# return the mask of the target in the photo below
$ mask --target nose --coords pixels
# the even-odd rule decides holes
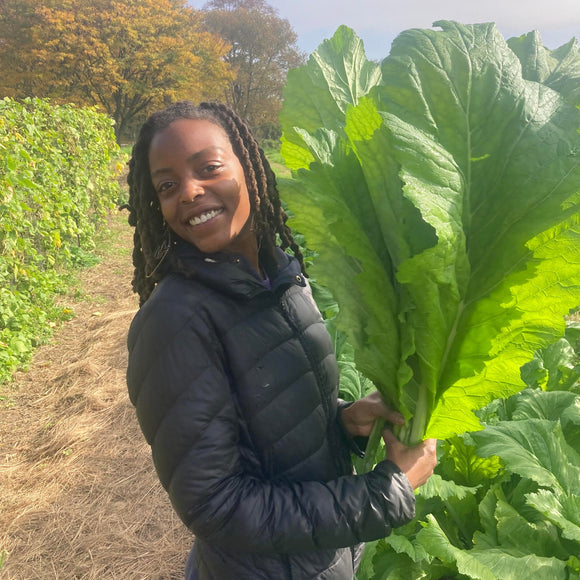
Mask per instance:
[[[205,191],[202,185],[198,180],[191,178],[186,178],[182,184],[180,195],[181,202],[185,203],[194,201],[198,196],[203,195]]]

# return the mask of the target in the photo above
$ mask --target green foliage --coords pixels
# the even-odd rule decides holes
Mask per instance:
[[[543,390],[530,383],[527,389],[506,399],[497,399],[478,413],[485,429],[454,437],[443,444],[436,473],[417,493],[416,520],[394,532],[388,538],[368,545],[366,551],[366,570],[357,575],[358,580],[429,578],[492,580],[518,580],[532,575],[539,580],[578,579],[580,571],[580,438],[580,395],[572,390]],[[568,322],[569,335],[575,335],[576,323]],[[575,356],[580,355],[576,344]]]
[[[574,390],[580,394],[580,322],[571,322],[567,325],[565,336],[561,339],[535,352],[532,360],[524,365],[521,370],[522,379],[528,386],[539,387],[545,390]]]
[[[318,283],[331,289],[339,310],[327,308],[340,359],[374,381],[388,401],[399,405],[408,418],[421,415],[411,440],[426,434],[443,439],[435,475],[417,493],[416,518],[384,539],[368,544],[357,579],[446,579],[517,580],[531,576],[539,580],[580,579],[580,462],[579,329],[563,317],[580,303],[580,197],[578,78],[580,54],[574,41],[553,52],[541,47],[536,34],[506,44],[493,25],[464,26],[442,21],[442,31],[406,31],[394,42],[392,52],[379,67],[367,61],[357,36],[343,26],[311,56],[308,65],[290,73],[282,117],[284,158],[294,177],[281,183],[284,198],[295,215],[291,224],[303,234],[316,255],[309,272]],[[346,366],[341,391],[344,397],[359,397],[361,380]]]
[[[27,99],[20,103],[4,98],[0,103],[0,382],[6,380],[15,368],[28,360],[34,348],[49,335],[55,320],[69,315],[68,310],[56,307],[53,300],[55,293],[65,291],[64,268],[81,266],[93,259],[90,253],[94,246],[95,234],[118,195],[118,184],[113,174],[119,171],[118,152],[111,120],[91,109],[81,109],[70,106],[51,106],[48,102],[36,99]]]
[[[295,215],[292,223],[318,254],[311,275],[332,290],[340,309],[336,322],[354,349],[357,368],[375,383],[385,399],[409,419],[400,437],[414,443],[426,435],[443,439],[481,426],[473,410],[525,388],[519,368],[565,332],[564,315],[580,303],[580,132],[580,113],[575,106],[580,54],[574,42],[553,53],[538,45],[538,38],[531,37],[514,52],[492,24],[465,25],[439,21],[440,30],[408,30],[399,35],[381,66],[367,61],[360,40],[345,26],[311,55],[307,65],[289,72],[282,115],[282,153],[294,179],[280,181],[282,195]]]
[[[279,140],[263,140],[259,142],[262,149],[263,149],[272,169],[276,175],[277,179],[286,177],[290,177],[290,170],[285,165],[280,152],[280,145]]]

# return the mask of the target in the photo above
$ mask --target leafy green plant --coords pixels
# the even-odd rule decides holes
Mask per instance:
[[[491,24],[467,25],[439,21],[440,30],[403,31],[380,66],[366,60],[361,42],[349,28],[342,27],[312,54],[306,66],[290,71],[282,114],[282,154],[294,178],[280,181],[283,196],[295,216],[292,223],[318,254],[311,275],[332,291],[340,309],[335,321],[354,349],[356,366],[409,421],[399,435],[405,442],[416,442],[426,435],[443,439],[482,427],[473,410],[525,388],[519,370],[537,351],[563,336],[565,314],[580,303],[580,133],[580,113],[576,107],[579,53],[575,42],[551,53],[539,45],[536,35],[521,41],[517,55]],[[522,69],[519,54],[528,58]]]
[[[367,544],[362,565],[357,574],[357,580],[440,578],[455,579],[517,580],[532,574],[540,580],[578,580],[580,576],[580,497],[578,487],[580,483],[580,395],[576,384],[568,380],[561,382],[557,390],[544,390],[549,381],[542,380],[543,390],[537,384],[537,375],[526,371],[526,364],[521,371],[528,388],[507,399],[497,399],[478,412],[485,429],[453,437],[442,444],[436,473],[417,493],[417,518],[405,527],[394,530],[388,538]],[[577,361],[580,354],[577,321],[568,321],[565,337],[569,348],[562,348],[562,339],[537,352],[534,360],[549,361],[544,370],[554,377],[558,372],[562,357],[551,357],[545,353],[566,351],[565,359],[569,369],[570,355]]]
[[[580,577],[580,456],[578,452],[580,441],[580,395],[567,391],[545,391],[529,388],[505,400],[497,400],[478,413],[486,426],[483,430],[457,437],[447,442],[436,474],[417,493],[417,520],[368,548],[372,566],[371,573],[357,578],[386,578],[470,578],[484,580],[517,580],[532,575],[541,580],[576,579]]]
[[[32,352],[51,332],[54,322],[69,315],[67,309],[55,306],[54,294],[66,291],[66,281],[62,274],[67,268],[86,264],[90,257],[96,231],[105,221],[106,215],[118,193],[118,185],[114,177],[118,169],[118,150],[110,119],[91,109],[80,109],[70,106],[55,106],[37,99],[27,99],[20,103],[4,98],[0,103],[0,382],[8,379],[14,369],[29,359]]]
[[[563,338],[534,353],[533,359],[522,367],[521,372],[522,379],[529,387],[538,387],[548,391],[557,390],[573,390],[580,394],[580,323],[571,320],[568,324]]]
[[[367,567],[358,571],[357,580],[433,578],[467,578],[493,580],[517,580],[531,574],[541,580],[580,579],[580,504],[579,500],[580,470],[580,396],[568,382],[570,390],[544,391],[530,384],[525,390],[507,399],[497,399],[477,413],[485,426],[483,430],[451,438],[442,445],[442,454],[434,476],[417,493],[417,516],[414,522],[394,531],[389,538],[367,545],[365,552]],[[569,321],[567,337],[577,336],[577,324]],[[580,345],[573,343],[575,356],[580,355]]]

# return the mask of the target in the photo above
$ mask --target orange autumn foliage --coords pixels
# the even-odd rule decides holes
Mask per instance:
[[[186,98],[194,100],[220,98],[222,85],[232,78],[231,67],[222,60],[230,47],[225,41],[203,29],[200,13],[187,6],[182,0],[49,0],[40,3],[36,0],[3,0],[0,4],[0,96],[19,98],[30,96],[50,98],[57,103],[70,102],[83,106],[96,106],[115,120],[117,139],[123,138],[153,110],[171,101]]]

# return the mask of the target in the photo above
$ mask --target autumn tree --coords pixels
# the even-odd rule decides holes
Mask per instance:
[[[263,0],[210,0],[202,7],[205,14],[205,23],[209,31],[219,35],[231,45],[224,60],[235,70],[235,78],[225,85],[224,100],[257,129],[273,124],[278,125],[277,116],[282,104],[282,90],[285,84],[288,70],[303,63],[305,58],[297,47],[297,36],[288,21],[279,17],[277,11]]]
[[[204,29],[201,13],[190,8],[181,0],[50,0],[42,2],[35,0],[2,0],[0,7],[0,94],[17,98],[28,96],[48,97],[58,102],[71,102],[81,105],[95,105],[115,119],[118,140],[125,135],[153,109],[173,100],[185,98],[196,100],[221,97],[223,84],[232,78],[229,67],[223,58],[230,46],[221,38]]]

